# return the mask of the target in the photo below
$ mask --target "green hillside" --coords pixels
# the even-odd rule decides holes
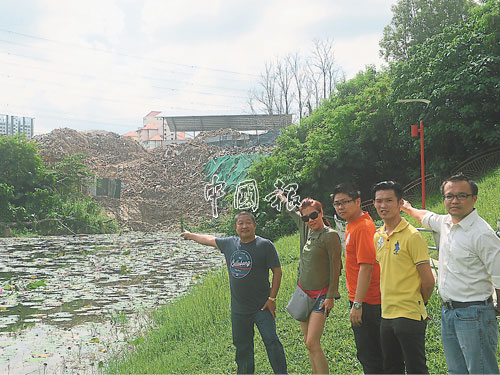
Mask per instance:
[[[487,174],[476,181],[479,187],[478,198],[475,206],[480,216],[490,224],[494,230],[497,230],[497,222],[500,221],[500,166],[499,168]],[[426,203],[427,201],[426,209],[437,213],[446,214],[443,201],[439,192],[428,197]],[[421,226],[412,218],[407,215],[403,214],[408,221],[413,225],[417,227]],[[434,244],[433,243],[432,235],[426,234],[424,236],[430,245]],[[410,202],[415,208],[421,208],[421,202]],[[431,256],[437,257],[437,254],[431,252]]]

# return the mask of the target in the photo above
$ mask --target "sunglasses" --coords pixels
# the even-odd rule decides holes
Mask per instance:
[[[319,214],[320,213],[315,211],[308,215],[301,216],[302,221],[304,222],[308,222],[310,218],[311,219],[314,220],[318,218]]]

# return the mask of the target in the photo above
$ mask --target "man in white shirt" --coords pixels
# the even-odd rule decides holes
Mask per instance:
[[[498,300],[500,296],[500,240],[489,224],[480,217],[474,207],[477,200],[478,190],[476,183],[459,173],[443,182],[441,190],[448,215],[438,215],[429,211],[414,209],[408,201],[403,203],[402,210],[421,222],[423,226],[440,234],[438,285],[443,304],[441,319],[441,329],[442,341],[449,373],[491,374],[499,372],[496,354],[498,339],[498,326],[495,314],[499,313],[499,307],[492,303],[492,294],[494,289]]]

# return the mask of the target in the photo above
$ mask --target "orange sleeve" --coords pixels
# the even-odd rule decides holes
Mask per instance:
[[[376,255],[374,243],[374,236],[376,229],[374,225],[357,225],[355,233],[355,237],[357,253],[357,258],[358,264],[363,263],[372,264],[376,264]]]

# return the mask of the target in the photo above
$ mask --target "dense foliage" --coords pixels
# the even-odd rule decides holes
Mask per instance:
[[[420,150],[419,141],[411,138],[410,126],[424,118],[425,135],[426,171],[441,176],[447,175],[456,165],[485,148],[500,146],[500,86],[500,0],[491,0],[475,5],[466,1],[460,2],[462,13],[456,14],[456,10],[449,1],[424,0],[412,2],[423,8],[442,6],[450,7],[447,27],[439,31],[431,26],[435,23],[435,18],[418,13],[421,23],[429,23],[422,30],[428,30],[427,34],[419,34],[408,48],[408,57],[392,63],[388,69],[381,71],[369,66],[352,79],[338,85],[336,91],[305,119],[299,125],[286,128],[277,141],[279,146],[272,154],[253,166],[249,174],[258,181],[261,198],[258,221],[261,234],[273,238],[294,230],[293,225],[262,199],[272,191],[278,178],[287,183],[298,183],[301,198],[311,196],[323,202],[327,214],[333,215],[330,193],[336,184],[349,181],[360,186],[363,200],[371,198],[369,192],[372,184],[385,179],[394,179],[405,185],[420,175]],[[395,103],[399,99],[424,98],[432,101],[427,108],[421,103]],[[409,2],[400,0],[398,6]]]
[[[365,71],[359,73],[355,78],[337,86],[337,92],[299,125],[287,127],[278,140],[279,148],[270,156],[252,168],[250,175],[258,181],[262,197],[271,192],[277,179],[281,179],[286,183],[298,183],[301,199],[310,196],[323,201],[326,214],[333,214],[329,195],[336,184],[347,181],[351,181],[363,187],[363,192],[368,195],[371,182],[385,178],[401,179],[411,173],[400,165],[411,165],[418,155],[411,155],[408,151],[412,142],[409,136],[408,126],[399,127],[394,123],[388,102],[390,87],[390,80],[388,74],[383,72],[376,72],[375,68],[370,67]],[[281,233],[280,226],[286,225],[280,221],[272,220],[276,211],[268,202],[262,201],[259,221],[265,225],[263,231],[266,235],[274,237],[273,233]],[[287,224],[287,229],[294,229]]]
[[[427,166],[430,170],[440,174],[448,174],[455,164],[481,151],[500,145],[500,39],[500,1],[490,0],[483,5],[473,8],[467,21],[445,28],[442,33],[434,35],[421,44],[411,48],[410,58],[406,61],[391,65],[391,70],[393,93],[393,100],[400,98],[425,98],[431,101],[424,122]],[[396,122],[402,123],[416,122],[423,107],[410,103],[395,107]]]
[[[83,162],[84,155],[74,155],[64,159],[52,168],[48,168],[39,155],[36,144],[27,140],[21,136],[1,136],[0,141],[0,223],[3,228],[8,227],[13,229],[16,233],[23,233],[28,231],[41,234],[66,233],[98,233],[113,232],[117,230],[117,226],[115,222],[107,217],[95,201],[81,193],[82,180],[92,175]]]
[[[383,37],[380,42],[381,54],[387,61],[404,61],[410,57],[409,49],[413,46],[418,45],[426,41],[426,39],[433,35],[438,34],[447,26],[456,24],[468,18],[468,11],[475,3],[471,0],[399,0],[396,4],[392,6],[393,16],[390,24],[384,28]]]

